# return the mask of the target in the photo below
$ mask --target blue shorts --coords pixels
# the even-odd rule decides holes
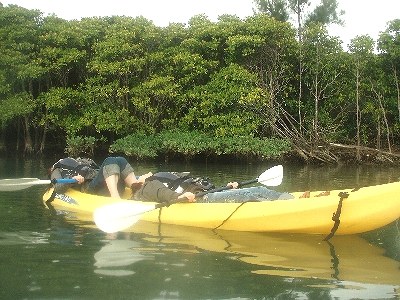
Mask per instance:
[[[112,175],[119,175],[118,189],[121,194],[125,188],[124,179],[131,173],[133,173],[133,169],[126,159],[123,157],[107,157],[103,162],[96,177],[92,180],[88,186],[87,192],[92,194],[105,195],[110,196],[105,180],[108,177]]]

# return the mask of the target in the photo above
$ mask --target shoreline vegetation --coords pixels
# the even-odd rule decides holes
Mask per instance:
[[[145,18],[119,16],[86,18],[68,21],[54,15],[44,16],[42,12],[13,5],[4,6],[0,3],[0,152],[6,154],[30,156],[59,153],[74,156],[123,155],[136,160],[208,160],[219,159],[251,161],[293,161],[302,163],[341,164],[358,163],[399,164],[400,157],[400,19],[390,20],[376,41],[368,36],[356,36],[345,52],[338,37],[329,36],[325,22],[312,20],[296,28],[290,22],[279,20],[265,13],[257,13],[243,20],[226,14],[213,23],[205,15],[193,16],[187,24],[173,23],[166,27],[158,27]]]
[[[289,161],[306,163],[355,164],[400,164],[400,154],[367,147],[359,147],[355,145],[348,145],[332,143],[318,147],[316,151],[307,152],[303,149],[299,149],[288,140],[276,138],[271,139],[239,136],[235,137],[216,138],[207,134],[196,132],[169,131],[157,135],[133,134],[115,141],[108,150],[108,154],[123,155],[136,160],[183,160],[187,161],[196,160],[238,160],[254,162],[261,161],[271,161],[280,162]],[[72,156],[78,156],[83,153],[94,154],[94,145],[85,138],[78,136],[73,147],[70,139],[70,147],[64,152]],[[355,159],[359,154],[359,160]]]
[[[78,136],[67,140],[67,145],[64,150],[55,149],[46,155],[53,155],[77,157],[95,157],[113,155],[121,155],[135,161],[162,161],[166,162],[181,161],[189,162],[194,161],[241,161],[253,163],[266,161],[278,163],[291,162],[298,164],[368,164],[391,165],[400,165],[400,154],[389,152],[367,147],[359,147],[355,145],[349,145],[330,143],[322,147],[318,147],[317,151],[307,153],[304,149],[297,148],[288,140],[276,138],[271,139],[239,136],[233,137],[218,138],[199,132],[182,132],[175,130],[153,135],[148,135],[143,133],[133,134],[117,140],[107,149],[97,145],[98,141],[93,137]],[[357,152],[360,156],[360,160],[356,160]]]

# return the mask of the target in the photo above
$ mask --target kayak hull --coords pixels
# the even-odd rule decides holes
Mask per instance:
[[[341,214],[336,216],[340,223],[335,234],[341,235],[362,233],[380,228],[397,220],[400,216],[400,198],[398,194],[400,190],[400,182],[381,185],[366,187],[353,191],[351,189],[330,191],[329,195],[320,196],[323,192],[311,192],[309,198],[302,198],[303,192],[292,193],[295,199],[255,202],[233,203],[180,203],[147,212],[140,216],[141,220],[166,224],[189,226],[213,229],[256,232],[274,232],[320,234],[329,234],[335,224],[333,216],[337,211],[341,201]],[[93,212],[100,207],[120,201],[120,199],[82,193],[75,190],[70,189],[63,194],[56,194],[51,206],[59,210],[74,211],[92,219]],[[43,196],[44,201],[50,198],[51,190]],[[343,192],[348,194],[347,199],[338,195]],[[154,206],[156,202],[138,202]],[[125,196],[129,197],[128,190]],[[131,202],[134,200],[122,200]]]

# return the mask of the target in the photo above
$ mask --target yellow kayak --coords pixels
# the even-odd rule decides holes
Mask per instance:
[[[295,198],[288,200],[277,200],[257,202],[231,203],[178,203],[165,207],[158,208],[156,202],[142,202],[130,200],[121,200],[108,197],[87,194],[71,189],[62,194],[56,194],[50,205],[58,210],[75,211],[93,221],[93,213],[105,206],[111,215],[114,205],[120,210],[126,207],[126,216],[120,214],[120,218],[130,218],[135,212],[136,207],[142,206],[151,208],[136,214],[137,219],[158,223],[189,226],[204,228],[254,232],[274,232],[320,234],[328,234],[334,231],[336,235],[356,234],[373,230],[384,226],[400,218],[400,182],[364,187],[357,190],[348,189],[342,190],[307,192],[297,192],[291,193]],[[52,190],[49,190],[43,197],[44,202],[51,197]],[[128,199],[131,195],[127,190],[124,196]]]

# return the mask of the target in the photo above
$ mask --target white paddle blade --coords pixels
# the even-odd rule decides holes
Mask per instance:
[[[19,178],[17,179],[1,179],[0,182],[0,191],[16,191],[25,189],[30,187],[36,185],[50,184],[52,182],[49,180],[41,180],[37,178]]]
[[[283,166],[281,165],[277,165],[267,170],[258,177],[258,182],[264,185],[269,186],[278,186],[282,183],[283,177]]]
[[[140,218],[142,214],[155,209],[155,205],[149,205],[137,203],[130,201],[122,201],[100,207],[95,210],[93,217],[96,224],[99,229],[107,233],[114,233],[125,229],[130,227],[136,223]]]

